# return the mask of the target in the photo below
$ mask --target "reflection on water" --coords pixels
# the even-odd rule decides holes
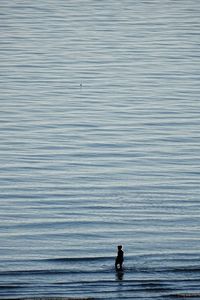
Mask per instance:
[[[116,278],[118,281],[122,281],[124,277],[124,272],[122,271],[116,271]]]

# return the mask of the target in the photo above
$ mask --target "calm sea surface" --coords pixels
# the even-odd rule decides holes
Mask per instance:
[[[0,65],[1,69],[0,80],[0,299],[5,299],[42,296],[91,297],[98,299],[172,299],[195,296],[200,300],[200,68],[200,0],[194,0],[33,0],[0,0]],[[114,260],[118,243],[123,245],[125,254],[124,274],[115,274]]]

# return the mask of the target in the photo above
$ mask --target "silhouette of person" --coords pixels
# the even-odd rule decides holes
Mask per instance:
[[[119,245],[118,247],[118,251],[117,256],[115,262],[115,269],[118,270],[122,270],[122,267],[124,259],[124,253],[122,249],[122,245]]]

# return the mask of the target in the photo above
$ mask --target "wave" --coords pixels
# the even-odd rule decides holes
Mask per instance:
[[[12,276],[35,275],[39,275],[64,274],[96,274],[111,273],[115,273],[115,269],[114,266],[108,265],[92,266],[92,267],[87,265],[82,268],[82,264],[80,267],[74,268],[74,266],[66,266],[66,268],[43,269],[9,270],[4,271],[0,271],[0,276]],[[163,267],[165,268],[159,267],[131,267],[127,266],[129,267],[124,267],[123,272],[129,275],[132,274],[144,273],[147,274],[154,274],[158,273],[163,274],[174,273],[180,273],[185,274],[190,273],[194,274],[198,272],[200,276],[200,266],[174,267]],[[63,259],[57,259],[61,262],[66,261]],[[82,261],[93,261],[89,259],[87,259]],[[73,261],[79,261],[79,259],[75,260]],[[104,259],[99,259],[100,261]],[[55,261],[57,260],[52,260]]]
[[[167,280],[148,280],[144,279],[138,280],[125,280],[121,286],[114,280],[106,280],[92,280],[69,282],[59,282],[42,285],[40,283],[28,284],[29,283],[14,284],[0,285],[0,291],[1,299],[5,299],[2,296],[7,295],[7,299],[9,299],[8,295],[15,293],[19,293],[21,295],[20,299],[35,299],[33,300],[42,299],[57,299],[61,300],[68,299],[118,299],[117,295],[116,286],[119,292],[123,290],[123,298],[120,299],[162,299],[167,299],[197,297],[199,300],[200,293],[197,286],[193,288],[187,288],[187,292],[185,288],[180,288],[183,280],[179,279],[178,288],[174,286],[172,282]],[[91,296],[96,295],[103,289],[106,294],[106,297],[97,298],[89,297],[84,298],[84,293],[86,290],[91,292]],[[77,291],[82,291],[82,295],[77,296]],[[19,289],[19,291],[15,291],[15,289]],[[57,292],[59,296],[55,296]],[[74,295],[73,298],[69,296]]]
[[[0,272],[0,276],[12,276],[29,275],[46,274],[52,274],[65,273],[68,271],[62,270],[48,270],[42,269],[44,270],[16,270],[6,271],[2,271]]]
[[[114,260],[114,258],[109,256],[105,257],[104,255],[104,257],[98,256],[100,257],[92,256],[90,257],[65,257],[44,259],[44,261],[55,262],[82,262],[97,261]]]
[[[32,269],[26,270],[14,270],[4,271],[0,271],[0,276],[14,276],[33,275],[48,275],[67,274],[95,274],[108,273],[114,271],[114,268],[107,268],[103,269],[97,269],[93,270],[89,269],[82,270],[84,269],[44,269],[30,270]]]

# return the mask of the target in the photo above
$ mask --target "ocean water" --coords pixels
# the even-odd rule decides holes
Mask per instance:
[[[200,80],[200,0],[55,0],[10,0],[0,0],[0,28],[1,36],[0,59],[1,72],[0,77],[0,299],[43,297],[90,297],[94,299],[174,299],[182,297],[200,299]],[[114,261],[118,244],[122,244],[125,252],[124,273],[115,273]]]

